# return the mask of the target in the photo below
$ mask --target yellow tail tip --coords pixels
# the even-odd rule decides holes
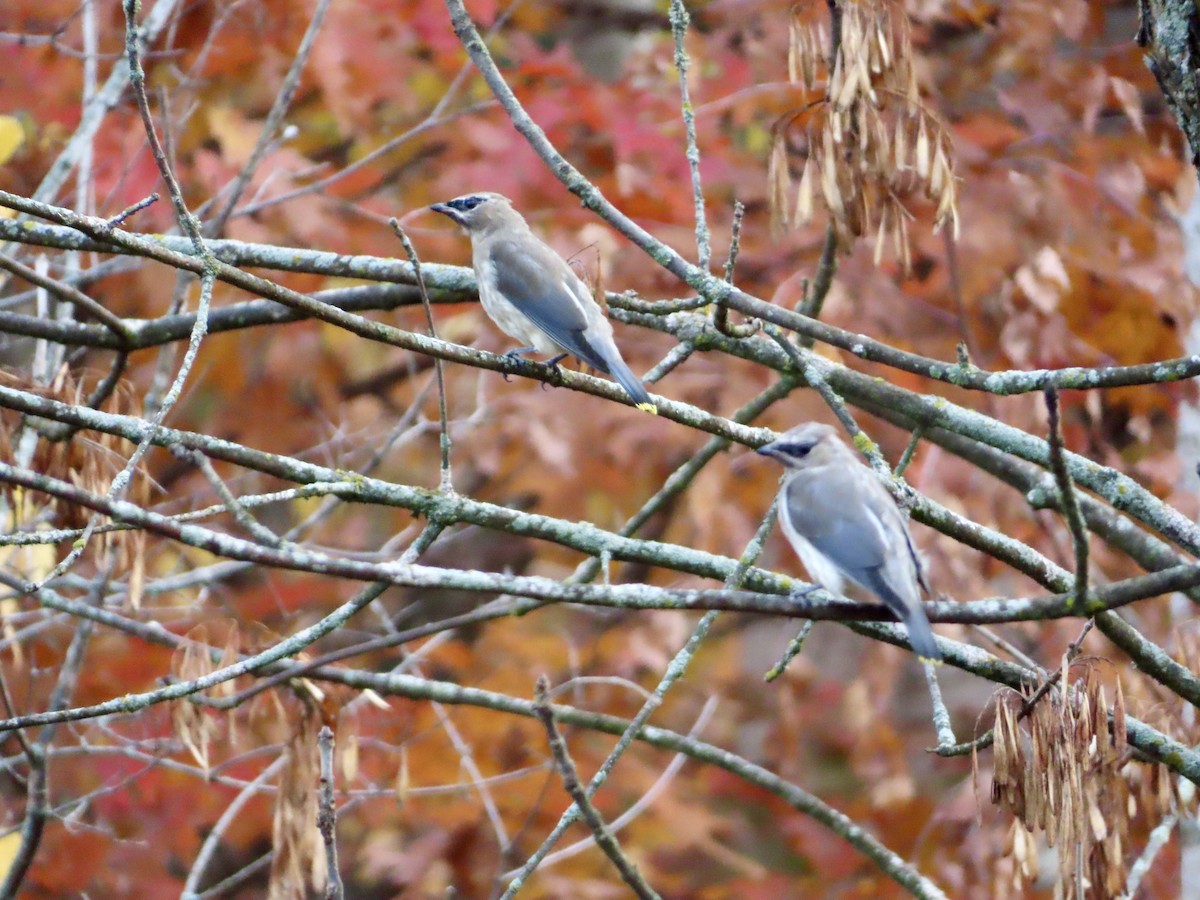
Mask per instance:
[[[644,402],[642,403],[637,403],[636,408],[652,415],[658,415],[658,410],[655,404],[648,402]]]

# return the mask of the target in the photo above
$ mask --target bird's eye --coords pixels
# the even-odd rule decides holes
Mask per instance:
[[[814,445],[812,444],[792,444],[787,448],[790,455],[798,459],[804,459],[812,449]]]
[[[483,202],[485,198],[477,196],[471,196],[455,201],[452,205],[459,210],[464,212],[472,210]]]

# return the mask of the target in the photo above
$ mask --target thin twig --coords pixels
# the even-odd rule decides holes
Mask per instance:
[[[257,680],[243,691],[224,697],[196,697],[195,702],[214,709],[233,709],[242,705],[252,698],[279,684],[290,682],[316,667],[305,664],[300,664],[270,677]],[[366,586],[352,596],[347,605],[362,608],[381,595],[390,586],[385,583],[374,583]]]
[[[744,205],[739,201],[735,201],[731,232],[729,253],[723,272],[725,282],[732,286],[735,267],[740,249],[741,231],[745,210]],[[714,326],[722,333],[734,338],[750,337],[757,332],[759,326],[756,320],[734,326],[729,323],[727,305],[719,301],[715,306],[713,316]]]
[[[295,53],[281,87],[265,120],[258,139],[246,163],[240,168],[230,188],[223,207],[209,224],[206,230],[210,236],[219,236],[224,230],[233,210],[275,139],[278,128],[289,108],[320,30],[331,0],[318,0],[309,24]]]
[[[190,237],[195,251],[202,261],[203,270],[197,314],[183,362],[166,396],[127,462],[111,483],[108,494],[109,499],[117,499],[123,496],[141,460],[151,445],[152,438],[179,397],[194,362],[207,327],[207,317],[215,278],[214,271],[215,260],[209,252],[195,220],[188,211],[179,186],[157,136],[145,91],[145,77],[139,58],[139,41],[136,17],[141,0],[124,0],[123,5],[126,17],[125,43],[130,75],[130,80],[152,152],[173,202],[181,228]],[[51,581],[69,569],[82,555],[99,520],[93,515],[84,533],[71,550],[42,582]],[[102,223],[97,230],[103,234],[111,233],[113,228]]]
[[[104,224],[109,228],[113,228],[120,225],[137,213],[155,203],[159,201],[160,197],[158,193],[153,192],[141,200],[125,208],[118,213],[106,219]]]
[[[939,746],[931,750],[944,757],[961,756],[991,746],[994,739],[994,732],[990,730],[983,735],[969,742],[942,744],[939,737]],[[1064,667],[1059,666],[1049,673],[1048,677],[1044,678],[1033,693],[1023,701],[1021,708],[1017,711],[1016,721],[1020,721],[1031,713],[1036,705],[1061,679]],[[1089,619],[1084,624],[1079,635],[1064,651],[1064,657],[1069,665],[1078,656],[1085,638],[1095,624],[1094,619]]]
[[[507,828],[487,779],[483,774],[475,759],[471,745],[464,737],[444,705],[435,701],[430,704],[440,726],[446,734],[459,757],[463,766],[478,796],[502,853],[506,852],[511,843]],[[424,677],[419,669],[413,673],[419,677]]]
[[[1074,591],[1077,608],[1081,613],[1086,609],[1088,586],[1088,569],[1089,549],[1087,529],[1069,470],[1064,457],[1064,442],[1060,421],[1058,392],[1052,387],[1047,387],[1044,392],[1048,416],[1048,439],[1050,468],[1055,477],[1062,511],[1067,521],[1073,541],[1075,560],[1075,586]]]
[[[978,359],[978,345],[973,341],[970,324],[970,318],[966,308],[954,227],[943,230],[946,259],[946,265],[949,282],[949,289],[954,302],[958,328],[961,342],[967,349],[970,356]]]
[[[803,315],[814,320],[819,319],[825,302],[837,271],[837,252],[838,244],[836,230],[831,223],[827,228],[821,253],[813,280],[807,289],[798,311]],[[810,347],[813,342],[811,337],[802,337],[801,346]]]
[[[454,586],[483,591],[507,591],[541,599],[564,599],[573,602],[641,606],[668,604],[678,608],[753,609],[776,612],[784,598],[734,592],[663,589],[642,585],[614,585],[611,589],[595,590],[577,584],[567,585],[534,576],[503,577],[488,573],[369,563],[296,547],[278,550],[192,525],[184,526],[133,504],[113,501],[64,481],[0,463],[0,479],[37,490],[184,543],[207,549],[225,556],[284,568],[419,587]],[[618,550],[624,558],[636,558],[707,576],[728,571],[722,558],[683,547],[625,539],[580,522],[564,528],[562,522],[487,504],[394,485],[378,485],[365,476],[341,496],[362,500],[374,496],[446,521],[472,521],[529,535],[537,533],[554,542],[595,553]],[[990,622],[1057,617],[1074,614],[1069,595],[1055,594],[1029,600],[979,601],[969,604],[929,604],[933,621]],[[1187,564],[1111,583],[1090,593],[1098,609],[1117,608],[1142,598],[1200,583],[1200,571]],[[790,602],[794,609],[812,617],[866,620],[882,618],[883,605],[833,602],[819,597]],[[195,442],[195,436],[165,428],[158,438],[168,447],[172,442],[204,447],[211,456],[244,462],[246,450],[229,457],[220,442]],[[786,594],[793,588],[792,580],[754,570],[753,583],[763,589]],[[289,461],[288,474],[307,468],[315,480],[336,478],[336,471]],[[59,405],[39,397],[27,410],[41,415]],[[124,418],[88,411],[88,417]],[[135,424],[133,434],[144,434],[144,423]],[[15,392],[0,386],[0,399]]]
[[[770,670],[764,674],[763,680],[769,683],[780,677],[792,660],[802,652],[803,646],[815,623],[811,620],[804,620],[796,635],[791,639],[780,659]]]
[[[644,502],[643,506],[624,524],[618,533],[625,538],[636,534],[656,514],[668,506],[672,500],[689,487],[702,470],[721,452],[730,448],[731,442],[719,437],[712,437],[700,450],[668,476],[656,493]],[[797,386],[797,380],[785,377],[776,382],[735,412],[730,420],[740,423],[750,423],[774,404],[787,397]],[[593,557],[580,564],[572,577],[572,581],[586,582],[594,578],[599,569],[598,559]]]
[[[661,361],[649,370],[642,379],[646,383],[656,383],[688,359],[695,351],[695,345],[688,342],[683,342],[674,346]]]
[[[956,745],[957,741],[951,726],[950,714],[942,698],[936,665],[928,660],[923,660],[923,667],[932,705],[932,719],[937,737],[937,742],[939,747]]]
[[[1132,900],[1137,895],[1141,882],[1149,871],[1158,854],[1167,843],[1180,820],[1178,814],[1172,813],[1165,816],[1149,835],[1142,853],[1129,869],[1124,892],[1118,900]]]
[[[317,824],[324,844],[326,861],[327,881],[324,895],[327,900],[341,900],[344,896],[344,888],[339,869],[336,836],[336,823],[337,817],[334,794],[334,774],[333,767],[334,731],[327,725],[322,725],[318,735],[318,743],[320,762],[320,773],[319,806]]]
[[[905,351],[868,336],[825,323],[734,289],[728,297],[730,307],[755,318],[771,321],[800,335],[803,342],[816,340],[841,349],[849,355],[960,388],[1002,396],[1042,391],[1046,386],[1091,391],[1149,384],[1170,384],[1200,376],[1200,357],[1192,355],[1134,365],[1094,367],[1072,366],[1052,369],[991,371]],[[96,220],[0,190],[0,205],[57,224],[21,223],[0,217],[0,239],[63,249],[82,249],[152,258],[201,275],[203,267],[192,254],[190,240],[176,235],[141,235],[116,229],[109,236]],[[209,242],[216,257],[233,265],[379,281],[413,282],[412,268],[399,260],[227,240]],[[435,302],[464,302],[473,297],[474,279],[469,267],[424,265],[429,286],[441,292],[431,299]],[[4,318],[8,330],[33,336],[55,333],[66,343],[100,347],[112,346],[113,339],[107,329],[41,325],[41,330],[29,332],[29,318]],[[277,284],[236,269],[220,269],[217,277],[248,291],[289,303]],[[394,308],[394,287],[380,286],[323,292],[325,296],[343,296],[356,291],[379,297],[381,305],[357,304],[355,309]],[[708,295],[663,305],[662,313],[706,306],[714,302]],[[138,346],[151,346],[175,339],[155,329],[147,330],[154,339]],[[619,295],[609,295],[609,304],[620,310],[624,301]],[[730,291],[730,285],[721,278],[722,291]],[[416,291],[402,295],[418,301]]]
[[[700,153],[697,140],[694,109],[690,98],[687,75],[690,65],[690,59],[685,48],[685,40],[690,21],[690,16],[682,0],[671,0],[669,8],[669,18],[674,38],[674,63],[679,75],[681,110],[686,136],[686,156],[691,177],[697,248],[697,263],[700,268],[707,269],[711,258],[710,236],[707,220],[700,168]]]
[[[270,851],[263,854],[231,875],[192,897],[181,896],[181,900],[212,900],[212,898],[226,898],[233,895],[233,889],[242,886],[244,882],[256,876],[265,869],[269,869],[274,859],[274,852]]]
[[[50,817],[48,752],[59,726],[52,722],[46,724],[33,745],[26,740],[21,741],[30,769],[26,793],[26,808],[20,832],[20,842],[0,887],[0,898],[14,898],[32,863],[43,836],[46,820]],[[85,619],[77,625],[59,671],[59,675],[47,707],[49,712],[59,712],[68,708],[76,688],[86,649],[94,629],[94,622]],[[107,569],[92,592],[91,605],[98,605],[109,583]],[[12,699],[8,692],[6,683],[0,683],[3,688],[5,706],[11,709]]]
[[[734,274],[740,249],[741,232],[745,211],[745,205],[739,200],[735,200],[731,228],[730,246],[728,256],[723,271],[725,281],[731,285],[734,284]]]
[[[638,735],[653,711],[658,708],[666,694],[684,673],[716,618],[716,611],[711,611],[701,618],[689,639],[673,658],[652,695],[643,705],[588,785],[586,796],[590,798],[601,787],[620,758]],[[500,900],[511,900],[522,888],[527,880],[579,815],[578,806],[572,806],[564,813],[555,827],[539,847],[513,877]],[[725,582],[726,588],[737,588],[744,582],[753,564],[761,554],[765,540],[776,523],[773,504]]]
[[[0,253],[0,267],[30,283],[50,292],[63,301],[84,310],[92,315],[116,336],[122,349],[129,348],[133,340],[133,334],[126,322],[88,295],[68,284],[38,272],[33,268]]]
[[[971,630],[983,636],[1001,650],[1009,654],[1012,658],[1032,671],[1037,671],[1043,678],[1046,672],[1031,656],[1023,651],[1012,642],[1001,635],[995,629],[981,625],[972,625]]]
[[[236,212],[235,216],[253,215],[266,209],[312,193],[323,191],[333,184],[368,166],[422,134],[463,117],[470,116],[495,106],[494,100],[476,102],[453,112],[446,111],[462,89],[471,70],[471,65],[468,60],[460,68],[439,100],[422,121],[329,176],[279,196],[249,204]],[[498,33],[508,22],[522,1],[515,0],[494,19],[489,34]]]
[[[200,301],[198,305],[196,321],[184,360],[171,387],[148,427],[142,431],[137,446],[122,469],[112,481],[107,496],[111,500],[119,500],[128,487],[141,460],[152,445],[155,436],[160,431],[162,422],[181,394],[184,383],[193,365],[206,329],[207,313],[210,303],[214,279],[207,275],[201,279]],[[75,542],[71,550],[40,583],[49,583],[71,568],[86,550],[91,537],[99,523],[98,517],[92,516],[82,536]]]
[[[201,896],[200,889],[201,879],[220,846],[221,839],[236,820],[247,803],[258,795],[260,788],[264,787],[283,767],[287,760],[286,754],[280,754],[253,779],[245,784],[243,788],[224,810],[205,838],[189,870],[188,875],[181,893],[181,900],[196,900]]]
[[[129,82],[133,92],[152,154],[176,212],[176,216],[183,233],[191,239],[196,254],[202,258],[208,254],[199,225],[188,209],[179,185],[153,122],[146,93],[146,77],[140,61],[141,41],[136,19],[141,7],[141,0],[123,0],[123,7],[126,19],[125,40],[126,55],[129,69]]]
[[[809,360],[808,352],[798,349],[781,329],[772,323],[765,323],[763,327],[767,335],[788,355],[807,384],[817,390],[851,437],[858,443],[857,438],[862,432],[843,399],[834,390],[822,374]],[[865,451],[872,465],[878,470],[883,469],[890,475],[891,471],[882,460],[872,441],[869,448]]]
[[[317,497],[326,497],[352,485],[351,480],[326,484],[316,483],[265,494],[243,496],[235,498],[237,505],[247,510],[273,504],[287,503],[292,501]],[[78,539],[85,531],[81,528],[11,532],[0,536],[0,546],[31,546],[70,543]],[[221,503],[168,517],[179,523],[202,520],[231,511],[226,503]],[[94,534],[133,530],[132,526],[119,523],[110,523],[96,527]]]
[[[48,812],[47,764],[40,743],[30,742],[23,732],[19,732],[18,742],[29,767],[30,774],[26,790],[26,808],[21,827],[19,847],[11,860],[0,888],[0,897],[14,897],[27,874],[39,846]],[[0,697],[3,701],[6,714],[11,718],[16,715],[16,707],[6,678],[0,670]]]
[[[119,100],[129,82],[130,68],[118,61],[102,88],[94,94],[90,103],[83,110],[77,128],[42,180],[33,196],[36,201],[49,202],[57,196],[71,171],[90,145],[108,113],[119,106]],[[155,41],[181,4],[179,0],[158,0],[138,32],[138,39],[143,46]]]
[[[567,749],[566,744],[555,722],[553,710],[547,697],[548,681],[544,675],[538,679],[535,694],[534,709],[546,732],[550,749],[565,789],[574,802],[583,820],[591,831],[596,843],[613,863],[621,877],[634,893],[643,900],[659,900],[660,895],[649,886],[635,864],[624,854],[617,839],[591,802],[579,779],[578,773]]]
[[[652,806],[657,797],[666,790],[688,758],[682,754],[676,754],[653,783],[628,809],[612,820],[610,827],[614,833],[618,833]],[[540,868],[545,868],[577,854],[591,846],[593,841],[588,837],[548,854],[541,862]],[[716,708],[717,704],[715,696],[708,698],[688,733],[688,737],[694,737],[703,732]]]
[[[448,423],[446,393],[442,360],[436,356],[434,360],[439,399],[441,470],[440,490],[444,493],[454,493],[450,459],[451,445]],[[418,288],[421,295],[429,337],[438,340],[429,298],[419,259],[414,246],[396,218],[390,218],[389,224],[401,242],[408,258],[413,267]]]
[[[916,450],[923,435],[925,430],[924,426],[918,424],[913,430],[908,444],[900,459],[893,470],[896,477],[902,477],[915,455]]]
[[[176,446],[173,450],[178,458],[195,464],[221,500],[227,512],[254,538],[267,546],[279,547],[284,543],[279,536],[251,516],[245,506],[235,497],[215,470],[208,458],[198,450],[190,450]]]

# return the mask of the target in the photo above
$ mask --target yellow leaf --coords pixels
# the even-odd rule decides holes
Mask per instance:
[[[24,130],[20,122],[16,117],[8,115],[0,115],[0,165],[6,164],[24,141],[25,137]]]
[[[229,107],[213,105],[206,112],[207,121],[212,136],[220,143],[223,160],[232,165],[236,165],[248,160],[257,142],[261,130],[259,126],[248,121],[241,112]]]
[[[12,866],[15,857],[21,845],[21,830],[14,830],[0,838],[0,879],[5,878]]]

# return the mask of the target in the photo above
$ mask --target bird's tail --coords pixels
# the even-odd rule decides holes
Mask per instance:
[[[638,408],[653,415],[657,415],[657,407],[642,383],[623,360],[618,353],[607,354],[608,373],[613,376],[628,394]]]
[[[900,612],[900,617],[907,628],[910,645],[919,657],[937,662],[942,660],[942,655],[928,619],[923,609],[918,606],[917,608],[906,608]]]
[[[871,590],[893,610],[907,629],[910,644],[919,657],[936,662],[941,661],[942,657],[929,621],[921,603],[914,584],[911,599],[902,596],[895,591],[876,568],[865,572],[854,579]]]

